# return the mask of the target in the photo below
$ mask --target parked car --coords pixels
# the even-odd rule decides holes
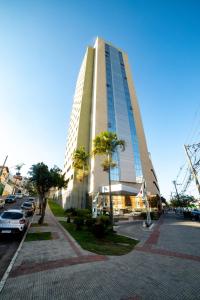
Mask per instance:
[[[14,209],[11,210],[11,209],[3,212],[0,216],[0,233],[5,234],[18,233],[22,233],[26,229],[28,225],[28,221],[25,216],[24,212],[22,210]]]
[[[4,208],[5,204],[5,200],[4,199],[0,199],[0,208]]]
[[[15,195],[10,195],[5,199],[5,203],[12,203],[16,202],[16,199]]]
[[[33,203],[34,207],[35,210],[36,208],[36,204],[37,202],[35,198],[31,197],[28,198],[28,200],[27,198],[25,202],[28,202]]]
[[[200,220],[200,210],[196,209],[195,209],[191,211],[192,219],[194,216],[195,220]]]
[[[33,203],[31,202],[29,202],[25,201],[21,206],[21,208],[24,212],[25,210],[26,215],[29,216],[34,214],[35,208]]]
[[[22,199],[23,198],[23,194],[21,193],[16,193],[15,195],[16,199]]]

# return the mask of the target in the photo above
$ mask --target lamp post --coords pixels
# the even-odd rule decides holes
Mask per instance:
[[[98,200],[99,192],[98,192],[94,199],[92,201],[92,217],[95,218],[97,217],[97,210]]]
[[[142,188],[141,187],[142,194],[142,198],[146,208],[146,223],[145,221],[146,227],[149,227],[151,224],[152,223],[150,214],[149,203],[147,197],[146,187],[146,183],[143,177]]]

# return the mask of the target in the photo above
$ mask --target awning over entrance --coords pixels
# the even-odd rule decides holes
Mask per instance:
[[[139,188],[129,186],[122,184],[114,184],[112,185],[111,186],[111,190],[112,194],[129,195],[137,195],[139,192],[140,191]],[[109,192],[109,186],[102,186],[100,189],[100,193],[104,194],[108,194]]]

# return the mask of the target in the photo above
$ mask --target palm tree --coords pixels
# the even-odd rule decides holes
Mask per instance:
[[[85,208],[85,195],[84,190],[85,178],[88,174],[88,168],[89,170],[88,162],[90,155],[90,154],[86,152],[84,147],[81,146],[74,151],[73,156],[72,158],[73,162],[72,164],[76,172],[76,177],[79,182],[82,182],[82,200],[81,207]]]
[[[108,172],[109,184],[109,191],[110,211],[110,216],[111,224],[113,224],[113,207],[111,191],[111,169],[115,167],[116,163],[112,160],[113,155],[117,150],[119,147],[123,152],[125,149],[125,141],[123,140],[118,139],[116,133],[106,131],[108,132],[103,132],[96,136],[94,140],[93,141],[93,154],[96,155],[106,155],[106,157],[102,165],[103,169],[103,170]]]

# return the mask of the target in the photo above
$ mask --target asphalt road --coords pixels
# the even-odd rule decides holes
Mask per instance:
[[[22,238],[22,236],[17,236],[11,235],[13,236],[5,235],[0,235],[0,279],[1,279],[9,264],[17,249]],[[5,205],[4,209],[0,209],[0,215],[4,210],[11,209],[20,209],[21,205],[26,199],[25,197],[21,199],[16,199],[18,200],[14,203]]]

